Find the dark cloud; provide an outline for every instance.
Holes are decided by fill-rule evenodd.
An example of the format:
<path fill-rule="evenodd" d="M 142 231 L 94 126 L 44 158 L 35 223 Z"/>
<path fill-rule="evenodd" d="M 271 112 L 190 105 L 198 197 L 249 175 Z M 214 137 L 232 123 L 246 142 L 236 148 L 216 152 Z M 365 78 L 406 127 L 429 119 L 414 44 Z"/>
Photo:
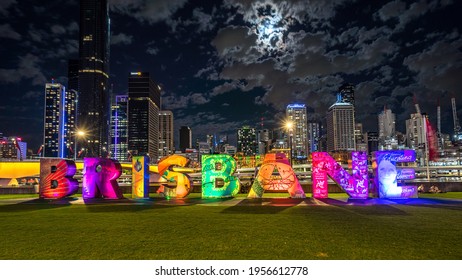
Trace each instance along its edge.
<path fill-rule="evenodd" d="M 16 32 L 10 24 L 4 24 L 0 25 L 0 38 L 6 38 L 15 40 L 19 40 L 23 37 L 17 32 Z"/>
<path fill-rule="evenodd" d="M 123 33 L 120 33 L 116 35 L 111 35 L 111 45 L 117 45 L 121 44 L 124 45 L 128 45 L 132 44 L 133 38 L 133 36 L 132 35 L 128 35 Z"/>
<path fill-rule="evenodd" d="M 111 0 L 110 5 L 111 11 L 127 15 L 133 17 L 139 21 L 143 23 L 147 23 L 152 24 L 161 21 L 169 19 L 177 10 L 183 7 L 187 0 L 158 0 L 154 1 L 136 0 Z"/>
<path fill-rule="evenodd" d="M 17 69 L 0 69 L 0 83 L 6 84 L 17 83 L 25 79 L 30 79 L 32 85 L 43 85 L 48 81 L 42 71 L 42 69 L 39 65 L 43 61 L 38 57 L 31 54 L 24 55 L 26 56 L 19 57 L 19 61 Z"/>
<path fill-rule="evenodd" d="M 17 1 L 15 0 L 4 0 L 0 1 L 0 15 L 4 16 L 8 16 L 9 15 L 9 11 L 11 7 L 15 6 L 17 3 Z"/>

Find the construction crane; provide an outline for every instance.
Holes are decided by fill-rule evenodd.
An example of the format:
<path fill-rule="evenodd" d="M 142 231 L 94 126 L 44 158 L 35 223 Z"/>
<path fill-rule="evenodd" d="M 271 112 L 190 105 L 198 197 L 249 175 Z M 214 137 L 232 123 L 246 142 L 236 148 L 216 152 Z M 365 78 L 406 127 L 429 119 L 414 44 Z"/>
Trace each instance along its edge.
<path fill-rule="evenodd" d="M 444 148 L 444 140 L 442 136 L 441 129 L 441 113 L 440 100 L 438 97 L 437 104 L 437 130 L 438 148 L 439 150 L 443 150 Z"/>
<path fill-rule="evenodd" d="M 462 143 L 462 134 L 461 127 L 458 120 L 457 113 L 455 97 L 452 97 L 451 100 L 452 105 L 452 109 L 454 125 L 454 130 L 453 143 L 459 145 L 461 145 Z"/>

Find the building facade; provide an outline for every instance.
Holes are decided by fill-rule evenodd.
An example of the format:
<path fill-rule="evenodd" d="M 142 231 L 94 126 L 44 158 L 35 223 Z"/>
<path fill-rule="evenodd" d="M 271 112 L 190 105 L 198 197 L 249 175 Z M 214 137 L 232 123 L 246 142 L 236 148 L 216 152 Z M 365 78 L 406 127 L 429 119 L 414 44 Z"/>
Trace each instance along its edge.
<path fill-rule="evenodd" d="M 22 141 L 23 140 L 19 137 L 3 137 L 3 135 L 0 135 L 0 158 L 2 159 L 17 160 L 21 160 L 26 159 L 27 153 L 27 143 Z"/>
<path fill-rule="evenodd" d="M 128 95 L 129 99 L 128 110 L 128 149 L 133 156 L 137 155 L 141 156 L 148 155 L 153 163 L 158 160 L 159 152 L 159 104 L 154 101 L 160 102 L 160 88 L 151 78 L 148 72 L 131 72 L 128 77 L 129 91 Z"/>
<path fill-rule="evenodd" d="M 395 127 L 395 114 L 389 109 L 384 108 L 384 112 L 383 110 L 378 116 L 379 139 L 385 139 L 395 137 L 396 132 Z"/>
<path fill-rule="evenodd" d="M 294 158 L 305 159 L 308 155 L 308 138 L 307 117 L 307 113 L 305 104 L 289 104 L 286 109 L 286 120 L 291 122 L 292 126 L 288 132 L 290 138 L 289 141 L 291 143 L 292 153 Z"/>
<path fill-rule="evenodd" d="M 110 138 L 111 138 L 109 147 L 111 152 L 111 158 L 113 158 L 123 162 L 129 160 L 128 145 L 128 95 L 116 95 L 112 103 L 111 108 L 111 127 Z"/>
<path fill-rule="evenodd" d="M 257 137 L 255 128 L 252 128 L 248 126 L 245 126 L 240 129 L 238 129 L 237 136 L 237 153 L 241 153 L 245 156 L 249 156 L 256 155 L 258 151 Z"/>
<path fill-rule="evenodd" d="M 76 99 L 77 94 L 75 90 L 66 91 L 65 87 L 61 84 L 52 82 L 45 85 L 44 125 L 43 156 L 46 157 L 57 157 L 64 158 L 73 156 L 74 143 L 75 139 L 75 121 Z"/>
<path fill-rule="evenodd" d="M 271 148 L 272 140 L 272 134 L 270 130 L 268 129 L 261 129 L 257 131 L 257 132 L 258 154 L 263 155 L 269 152 Z"/>
<path fill-rule="evenodd" d="M 419 113 L 414 113 L 416 114 L 411 114 L 410 119 L 406 120 L 406 137 L 407 141 L 406 144 L 408 148 L 415 149 L 423 148 L 427 142 L 425 135 L 425 127 L 424 116 Z"/>
<path fill-rule="evenodd" d="M 167 156 L 175 152 L 174 145 L 174 127 L 173 112 L 165 110 L 159 112 L 160 137 L 159 142 L 159 156 L 162 157 Z"/>
<path fill-rule="evenodd" d="M 356 147 L 355 138 L 355 129 L 354 106 L 350 103 L 345 103 L 339 100 L 328 109 L 327 118 L 327 148 L 328 152 L 339 151 L 354 151 Z"/>
<path fill-rule="evenodd" d="M 339 93 L 341 100 L 342 103 L 349 103 L 355 106 L 355 89 L 354 85 L 347 83 L 339 87 Z"/>
<path fill-rule="evenodd" d="M 184 153 L 186 150 L 187 149 L 191 149 L 192 147 L 192 134 L 191 129 L 187 126 L 182 126 L 179 131 L 179 146 L 180 150 Z"/>
<path fill-rule="evenodd" d="M 86 141 L 82 143 L 86 151 L 86 156 L 101 156 L 105 157 L 108 153 L 109 132 L 110 118 L 110 99 L 108 87 L 109 71 L 109 23 L 108 4 L 107 0 L 80 0 L 80 7 L 79 69 L 78 78 L 78 85 L 79 99 L 78 106 L 77 125 L 80 130 L 84 130 L 86 134 Z"/>
<path fill-rule="evenodd" d="M 321 136 L 321 127 L 319 123 L 308 123 L 308 135 L 309 151 L 310 153 L 319 151 L 318 146 L 319 140 Z"/>

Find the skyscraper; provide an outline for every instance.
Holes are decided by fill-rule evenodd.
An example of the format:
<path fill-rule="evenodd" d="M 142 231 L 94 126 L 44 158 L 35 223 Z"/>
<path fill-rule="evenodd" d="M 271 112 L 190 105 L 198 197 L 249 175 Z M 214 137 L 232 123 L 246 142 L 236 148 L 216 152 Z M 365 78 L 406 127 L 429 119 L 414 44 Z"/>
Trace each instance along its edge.
<path fill-rule="evenodd" d="M 350 103 L 341 102 L 340 97 L 336 103 L 331 106 L 328 110 L 327 117 L 327 152 L 338 151 L 354 151 L 356 146 L 355 139 L 355 129 L 354 106 Z"/>
<path fill-rule="evenodd" d="M 65 87 L 61 84 L 51 82 L 53 83 L 46 83 L 45 88 L 44 131 L 44 142 L 43 153 L 44 157 L 59 157 L 63 158 L 71 155 L 73 140 L 75 112 L 75 100 L 76 94 L 74 90 L 66 91 Z"/>
<path fill-rule="evenodd" d="M 341 102 L 345 103 L 349 103 L 353 105 L 354 107 L 355 103 L 354 91 L 355 87 L 351 84 L 348 83 L 344 84 L 339 88 L 339 93 L 341 98 Z"/>
<path fill-rule="evenodd" d="M 271 132 L 269 129 L 263 129 L 263 128 L 257 131 L 258 155 L 259 154 L 265 154 L 269 152 L 271 144 L 272 137 Z"/>
<path fill-rule="evenodd" d="M 412 149 L 416 149 L 421 148 L 425 146 L 427 142 L 425 132 L 425 120 L 423 115 L 419 113 L 411 114 L 411 118 L 406 121 L 406 131 L 407 147 Z"/>
<path fill-rule="evenodd" d="M 192 148 L 192 134 L 191 129 L 187 126 L 182 126 L 179 131 L 179 138 L 180 140 L 179 147 L 182 152 L 185 152 L 187 148 Z"/>
<path fill-rule="evenodd" d="M 382 140 L 388 138 L 394 137 L 395 135 L 395 114 L 389 109 L 384 108 L 384 111 L 380 112 L 378 116 L 379 137 Z"/>
<path fill-rule="evenodd" d="M 309 151 L 310 153 L 319 151 L 318 148 L 318 144 L 321 134 L 320 124 L 318 123 L 308 123 L 308 133 Z"/>
<path fill-rule="evenodd" d="M 159 112 L 160 137 L 159 142 L 159 157 L 163 157 L 174 153 L 174 129 L 173 112 L 165 110 Z"/>
<path fill-rule="evenodd" d="M 154 102 L 160 102 L 160 87 L 154 83 L 148 72 L 130 72 L 128 79 L 129 87 L 128 136 L 128 148 L 132 155 L 146 155 L 150 156 L 152 162 L 157 162 L 159 153 L 159 104 Z"/>
<path fill-rule="evenodd" d="M 78 82 L 79 70 L 79 60 L 77 59 L 69 59 L 68 62 L 68 84 L 67 89 L 70 90 L 75 90 L 77 93 L 79 88 Z"/>
<path fill-rule="evenodd" d="M 128 95 L 117 95 L 113 101 L 111 108 L 111 133 L 110 131 L 111 138 L 110 145 L 111 157 L 120 161 L 128 161 Z"/>
<path fill-rule="evenodd" d="M 257 140 L 255 128 L 252 128 L 248 126 L 245 126 L 240 129 L 238 129 L 237 136 L 237 152 L 241 152 L 245 156 L 249 156 L 256 155 L 257 153 L 258 146 L 257 144 Z"/>
<path fill-rule="evenodd" d="M 110 98 L 108 89 L 109 67 L 109 25 L 108 4 L 107 0 L 80 0 L 80 27 L 79 50 L 79 71 L 78 78 L 79 88 L 77 125 L 79 129 L 85 131 L 87 140 L 84 146 L 87 150 L 86 156 L 104 156 L 108 153 L 108 148 L 110 116 Z"/>
<path fill-rule="evenodd" d="M 292 152 L 294 157 L 299 158 L 306 158 L 308 153 L 308 138 L 307 119 L 307 115 L 306 108 L 305 104 L 289 104 L 286 109 L 286 117 L 288 121 L 292 122 L 292 127 L 288 133 L 292 135 Z"/>

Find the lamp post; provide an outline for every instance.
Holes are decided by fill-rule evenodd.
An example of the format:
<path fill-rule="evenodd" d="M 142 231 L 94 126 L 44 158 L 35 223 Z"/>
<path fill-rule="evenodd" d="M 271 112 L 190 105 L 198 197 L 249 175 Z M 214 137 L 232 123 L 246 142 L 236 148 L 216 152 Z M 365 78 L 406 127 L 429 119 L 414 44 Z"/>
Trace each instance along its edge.
<path fill-rule="evenodd" d="M 286 126 L 289 136 L 289 148 L 290 164 L 292 167 L 293 163 L 293 159 L 292 161 L 293 155 L 292 144 L 293 138 L 292 140 L 293 127 L 293 123 L 292 121 L 288 121 L 286 122 Z"/>
<path fill-rule="evenodd" d="M 77 156 L 77 141 L 78 137 L 82 137 L 85 136 L 85 132 L 80 130 L 76 131 L 75 130 L 74 137 L 74 161 L 76 160 Z"/>

